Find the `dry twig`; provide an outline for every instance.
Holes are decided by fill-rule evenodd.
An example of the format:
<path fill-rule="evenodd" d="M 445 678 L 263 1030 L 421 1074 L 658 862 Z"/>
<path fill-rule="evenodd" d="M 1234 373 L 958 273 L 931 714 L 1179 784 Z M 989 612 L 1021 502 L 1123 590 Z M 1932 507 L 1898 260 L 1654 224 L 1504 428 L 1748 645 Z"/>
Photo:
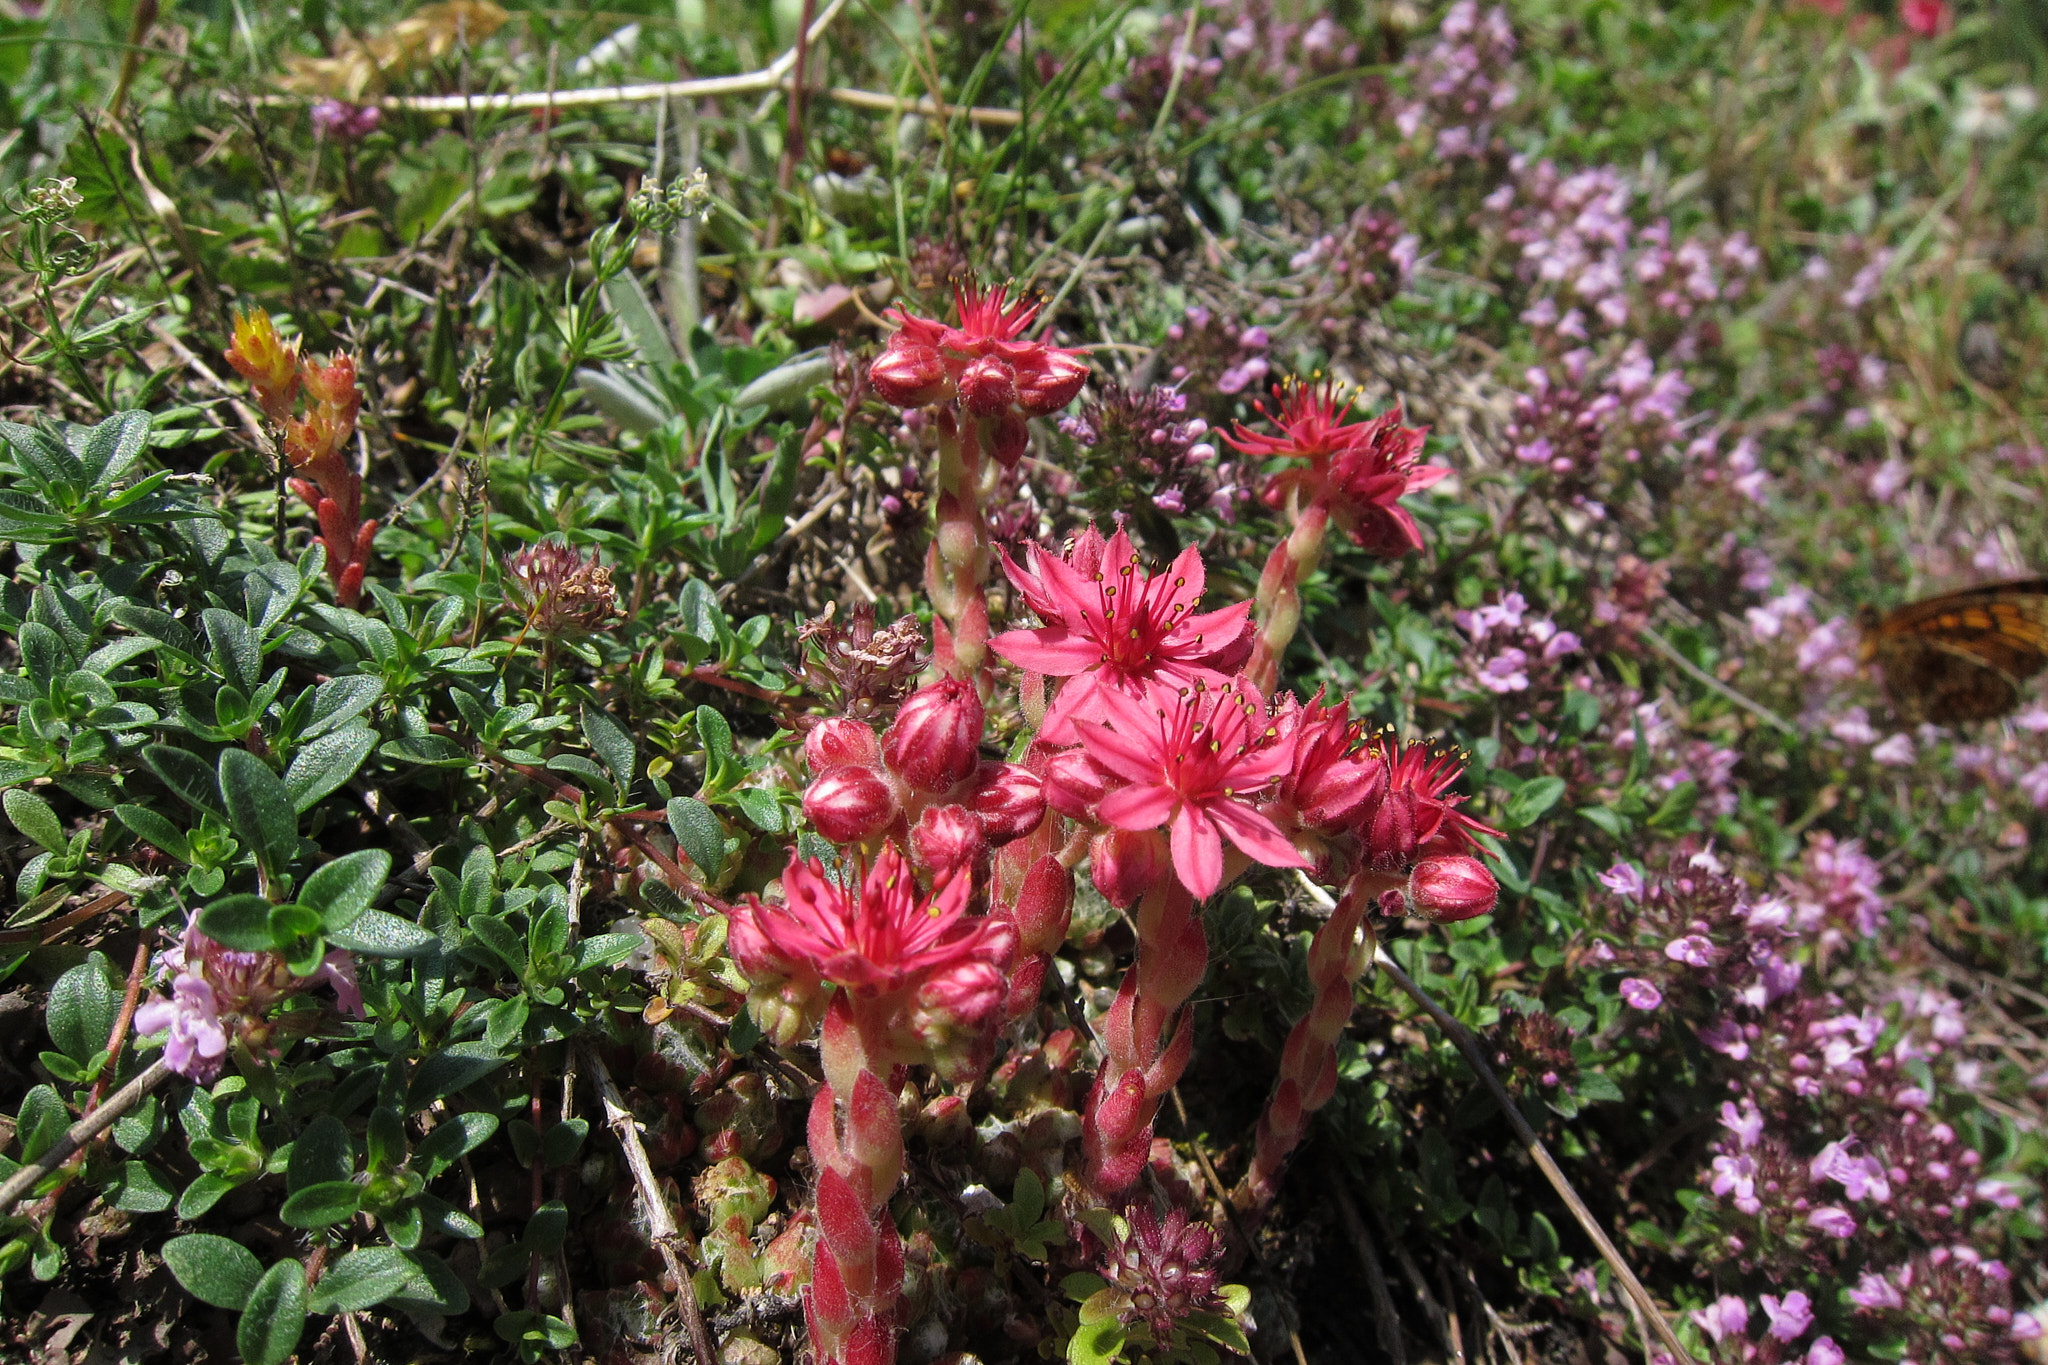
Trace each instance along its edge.
<path fill-rule="evenodd" d="M 72 1125 L 61 1138 L 35 1160 L 26 1164 L 0 1184 L 0 1211 L 10 1210 L 32 1187 L 99 1134 L 109 1128 L 171 1074 L 168 1062 L 160 1058 L 89 1114 Z"/>
<path fill-rule="evenodd" d="M 1682 1346 L 1661 1310 L 1585 1204 L 1485 1058 L 1476 1038 L 1467 1028 L 1425 992 L 1381 946 L 1375 949 L 1374 961 L 1448 1036 L 1486 1087 L 1533 1160 L 1624 1287 L 1632 1309 L 1646 1318 L 1664 1347 L 1680 1365 L 1697 1365 L 1694 1357 Z M 1326 907 L 1335 904 L 1326 891 L 1301 874 L 1299 879 L 1314 900 Z"/>
<path fill-rule="evenodd" d="M 677 1298 L 699 1365 L 718 1365 L 718 1356 L 696 1295 L 692 1273 L 677 1250 L 686 1244 L 685 1237 L 661 1193 L 637 1125 L 601 1056 L 592 1048 L 587 1053 L 587 1063 L 597 1083 L 607 1126 L 613 1130 L 635 1181 L 636 1192 L 646 1214 L 653 1241 L 678 1289 Z"/>

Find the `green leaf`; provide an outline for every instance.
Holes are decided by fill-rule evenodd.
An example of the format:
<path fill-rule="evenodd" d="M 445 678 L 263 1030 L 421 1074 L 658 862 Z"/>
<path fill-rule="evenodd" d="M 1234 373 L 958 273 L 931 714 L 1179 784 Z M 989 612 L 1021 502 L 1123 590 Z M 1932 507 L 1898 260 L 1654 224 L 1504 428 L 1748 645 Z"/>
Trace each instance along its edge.
<path fill-rule="evenodd" d="M 636 771 L 637 756 L 634 741 L 628 729 L 608 712 L 586 705 L 581 708 L 582 729 L 591 748 L 610 773 L 622 797 L 632 785 Z"/>
<path fill-rule="evenodd" d="M 527 941 L 501 917 L 490 915 L 474 915 L 468 922 L 467 928 L 485 947 L 499 958 L 514 972 L 524 972 L 528 962 Z"/>
<path fill-rule="evenodd" d="M 679 358 L 654 306 L 636 277 L 628 270 L 607 278 L 603 285 L 604 300 L 610 312 L 617 317 L 621 330 L 632 346 L 638 360 L 647 365 L 661 367 L 674 365 Z"/>
<path fill-rule="evenodd" d="M 395 1307 L 452 1316 L 468 1311 L 471 1299 L 460 1279 L 440 1256 L 430 1251 L 412 1250 L 404 1253 L 414 1273 L 402 1289 L 387 1301 Z"/>
<path fill-rule="evenodd" d="M 294 1353 L 304 1325 L 307 1293 L 304 1268 L 297 1260 L 284 1260 L 268 1268 L 251 1292 L 237 1328 L 236 1342 L 246 1365 L 280 1365 Z"/>
<path fill-rule="evenodd" d="M 46 692 L 59 678 L 73 670 L 75 663 L 71 650 L 57 631 L 40 621 L 29 621 L 21 626 L 16 637 L 16 645 L 27 673 L 38 689 Z"/>
<path fill-rule="evenodd" d="M 667 819 L 681 849 L 707 880 L 715 878 L 724 860 L 724 827 L 715 814 L 703 802 L 690 797 L 676 797 L 668 802 L 666 809 Z"/>
<path fill-rule="evenodd" d="M 330 933 L 354 923 L 370 906 L 387 881 L 392 861 L 389 853 L 380 849 L 366 849 L 342 856 L 316 869 L 308 875 L 298 894 L 298 902 L 319 915 L 323 931 Z"/>
<path fill-rule="evenodd" d="M 833 361 L 831 355 L 806 352 L 783 363 L 756 378 L 734 395 L 730 403 L 735 412 L 754 407 L 766 407 L 772 412 L 796 409 L 815 386 L 829 382 L 832 373 Z"/>
<path fill-rule="evenodd" d="M 700 706 L 696 713 L 696 727 L 710 765 L 721 764 L 730 759 L 734 751 L 733 737 L 729 724 L 721 713 L 708 706 Z"/>
<path fill-rule="evenodd" d="M 116 640 L 95 650 L 83 660 L 82 670 L 102 676 L 144 654 L 152 652 L 159 648 L 159 642 L 148 639 L 129 637 Z"/>
<path fill-rule="evenodd" d="M 413 956 L 436 945 L 440 941 L 434 933 L 405 918 L 382 911 L 368 909 L 342 929 L 329 931 L 325 936 L 335 946 L 366 955 L 397 957 Z"/>
<path fill-rule="evenodd" d="M 419 1144 L 413 1153 L 412 1165 L 436 1172 L 482 1145 L 497 1131 L 500 1122 L 496 1116 L 485 1112 L 463 1112 L 444 1119 Z"/>
<path fill-rule="evenodd" d="M 353 1172 L 354 1164 L 353 1146 L 347 1129 L 339 1119 L 331 1115 L 320 1115 L 312 1120 L 293 1143 L 286 1170 L 288 1191 L 295 1192 L 314 1186 L 347 1180 Z"/>
<path fill-rule="evenodd" d="M 1688 780 L 1677 784 L 1669 791 L 1656 811 L 1647 818 L 1646 823 L 1654 829 L 1669 830 L 1681 827 L 1690 819 L 1699 797 L 1698 782 Z"/>
<path fill-rule="evenodd" d="M 208 1172 L 196 1177 L 180 1196 L 176 1211 L 180 1218 L 189 1221 L 201 1217 L 241 1182 L 213 1172 Z"/>
<path fill-rule="evenodd" d="M 35 1160 L 53 1147 L 69 1128 L 71 1121 L 69 1112 L 55 1088 L 48 1085 L 38 1085 L 29 1089 L 25 1095 L 16 1116 L 16 1136 L 20 1146 L 21 1158 L 24 1163 Z"/>
<path fill-rule="evenodd" d="M 574 1159 L 588 1133 L 588 1121 L 580 1118 L 559 1121 L 550 1127 L 542 1141 L 540 1154 L 543 1165 L 550 1169 L 564 1165 Z"/>
<path fill-rule="evenodd" d="M 522 994 L 498 1001 L 492 1006 L 484 1037 L 486 1043 L 495 1049 L 505 1049 L 516 1043 L 522 1036 L 529 1016 L 530 1006 L 527 997 Z"/>
<path fill-rule="evenodd" d="M 1542 817 L 1564 794 L 1567 786 L 1563 779 L 1551 775 L 1532 779 L 1524 783 L 1507 802 L 1502 812 L 1502 822 L 1510 829 L 1526 828 Z"/>
<path fill-rule="evenodd" d="M 363 726 L 354 726 L 322 734 L 300 747 L 288 767 L 282 783 L 295 813 L 304 813 L 355 775 L 377 745 L 378 732 Z"/>
<path fill-rule="evenodd" d="M 234 613 L 215 607 L 207 607 L 201 613 L 202 627 L 211 647 L 211 661 L 214 671 L 225 681 L 239 684 L 245 692 L 254 692 L 261 685 L 262 657 L 260 643 L 246 621 Z"/>
<path fill-rule="evenodd" d="M 111 968 L 104 954 L 93 951 L 86 962 L 68 969 L 52 987 L 46 1005 L 47 1028 L 58 1049 L 75 1061 L 84 1065 L 106 1047 L 122 993 L 111 978 Z"/>
<path fill-rule="evenodd" d="M 296 1191 L 285 1200 L 279 1211 L 280 1220 L 289 1225 L 308 1229 L 327 1226 L 344 1221 L 354 1216 L 360 1205 L 362 1187 L 349 1180 L 333 1180 L 310 1185 Z"/>
<path fill-rule="evenodd" d="M 576 944 L 575 971 L 581 971 L 609 967 L 628 958 L 644 941 L 639 934 L 605 934 L 583 939 Z"/>
<path fill-rule="evenodd" d="M 165 745 L 154 745 L 145 749 L 142 756 L 145 763 L 171 791 L 197 810 L 227 819 L 227 812 L 215 770 L 189 751 Z"/>
<path fill-rule="evenodd" d="M 772 834 L 781 832 L 783 825 L 783 809 L 775 793 L 760 787 L 738 788 L 727 794 L 728 798 L 758 830 Z"/>
<path fill-rule="evenodd" d="M 522 1246 L 530 1253 L 550 1258 L 560 1250 L 566 1238 L 568 1226 L 568 1210 L 560 1200 L 551 1200 L 537 1208 L 529 1220 L 521 1241 Z"/>
<path fill-rule="evenodd" d="M 432 1101 L 460 1091 L 505 1065 L 509 1059 L 481 1043 L 469 1042 L 452 1044 L 425 1058 L 414 1073 L 407 1100 L 413 1109 L 423 1108 Z"/>
<path fill-rule="evenodd" d="M 608 771 L 581 754 L 563 753 L 552 756 L 546 765 L 550 770 L 570 773 L 581 779 L 594 793 L 602 804 L 614 804 L 617 794 Z"/>
<path fill-rule="evenodd" d="M 317 687 L 313 694 L 310 719 L 301 735 L 302 739 L 311 739 L 337 729 L 373 705 L 383 694 L 385 686 L 381 679 L 365 674 L 351 674 L 329 679 Z"/>
<path fill-rule="evenodd" d="M 143 411 L 126 411 L 112 415 L 92 427 L 77 445 L 76 460 L 89 486 L 100 489 L 109 488 L 146 449 L 152 422 L 151 414 Z"/>
<path fill-rule="evenodd" d="M 231 949 L 246 952 L 266 951 L 274 947 L 275 939 L 271 926 L 271 903 L 258 894 L 241 894 L 226 897 L 208 904 L 199 913 L 197 924 L 202 933 Z"/>
<path fill-rule="evenodd" d="M 181 1286 L 196 1298 L 215 1307 L 237 1311 L 244 1309 L 263 1275 L 263 1267 L 255 1255 L 240 1243 L 215 1234 L 195 1233 L 171 1238 L 162 1248 L 162 1257 Z"/>
<path fill-rule="evenodd" d="M 379 1246 L 352 1250 L 335 1261 L 311 1290 L 309 1305 L 312 1312 L 327 1313 L 361 1311 L 378 1305 L 407 1285 L 416 1272 L 404 1253 L 395 1247 Z"/>
<path fill-rule="evenodd" d="M 1103 1320 L 1079 1325 L 1068 1345 L 1067 1358 L 1071 1365 L 1110 1365 L 1118 1359 L 1127 1341 L 1127 1332 L 1120 1320 L 1113 1316 Z"/>
<path fill-rule="evenodd" d="M 139 1160 L 131 1160 L 123 1164 L 118 1193 L 113 1200 L 114 1206 L 124 1212 L 139 1213 L 158 1213 L 169 1209 L 175 1201 L 175 1193 L 154 1168 Z"/>
<path fill-rule="evenodd" d="M 1578 1076 L 1572 1087 L 1577 1097 L 1586 1102 L 1618 1102 L 1624 1099 L 1624 1094 L 1614 1080 L 1602 1072 L 1585 1071 Z"/>
<path fill-rule="evenodd" d="M 189 840 L 168 818 L 149 808 L 132 804 L 119 804 L 114 809 L 114 816 L 135 835 L 164 852 L 188 864 L 193 861 Z"/>
<path fill-rule="evenodd" d="M 63 854 L 67 845 L 62 824 L 54 810 L 44 798 L 22 787 L 8 788 L 0 800 L 7 817 L 18 831 L 52 853 Z"/>
<path fill-rule="evenodd" d="M 1588 806 L 1579 808 L 1578 813 L 1581 817 L 1617 840 L 1625 838 L 1629 831 L 1630 823 L 1626 817 L 1606 806 Z"/>
<path fill-rule="evenodd" d="M 297 810 L 283 781 L 260 759 L 243 749 L 229 748 L 220 753 L 218 779 L 230 825 L 254 853 L 259 863 L 272 875 L 283 872 L 297 851 Z"/>

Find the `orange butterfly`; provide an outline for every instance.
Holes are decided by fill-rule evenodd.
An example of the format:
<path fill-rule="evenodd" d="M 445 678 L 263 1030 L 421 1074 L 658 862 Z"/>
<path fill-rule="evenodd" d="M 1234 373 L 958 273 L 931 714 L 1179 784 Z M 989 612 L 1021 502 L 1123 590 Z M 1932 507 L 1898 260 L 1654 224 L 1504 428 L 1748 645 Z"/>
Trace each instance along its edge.
<path fill-rule="evenodd" d="M 2011 712 L 2019 702 L 2022 683 L 2048 668 L 2048 577 L 1980 585 L 1910 603 L 1881 616 L 1867 608 L 1862 617 L 1861 660 L 1880 664 L 1891 700 L 1906 720 L 1942 724 L 1993 719 Z"/>

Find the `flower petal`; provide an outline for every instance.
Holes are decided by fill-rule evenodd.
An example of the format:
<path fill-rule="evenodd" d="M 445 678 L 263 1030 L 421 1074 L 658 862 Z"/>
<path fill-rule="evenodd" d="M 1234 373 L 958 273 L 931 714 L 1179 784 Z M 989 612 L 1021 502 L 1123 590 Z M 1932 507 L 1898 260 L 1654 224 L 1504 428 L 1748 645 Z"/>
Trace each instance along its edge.
<path fill-rule="evenodd" d="M 1007 660 L 1023 668 L 1054 677 L 1071 677 L 1097 665 L 1102 659 L 1102 650 L 1098 643 L 1072 633 L 1062 624 L 1034 630 L 1015 630 L 1002 633 L 989 641 L 989 647 Z"/>
<path fill-rule="evenodd" d="M 1240 803 L 1227 801 L 1210 804 L 1206 811 L 1236 846 L 1249 856 L 1266 865 L 1276 867 L 1306 867 L 1311 864 L 1266 815 Z"/>
<path fill-rule="evenodd" d="M 1136 736 L 1096 723 L 1074 726 L 1090 758 L 1128 782 L 1156 782 L 1161 777 L 1164 766 L 1155 741 L 1148 743 L 1142 733 Z M 1102 692 L 1104 700 L 1116 694 Z"/>
<path fill-rule="evenodd" d="M 1223 865 L 1222 841 L 1215 825 L 1199 810 L 1184 805 L 1171 824 L 1170 845 L 1175 870 L 1186 890 L 1197 900 L 1205 899 L 1217 890 L 1222 881 Z"/>
<path fill-rule="evenodd" d="M 1141 784 L 1122 788 L 1104 797 L 1097 807 L 1101 819 L 1119 828 L 1137 831 L 1153 830 L 1164 826 L 1173 814 L 1178 798 L 1171 788 L 1159 783 Z"/>

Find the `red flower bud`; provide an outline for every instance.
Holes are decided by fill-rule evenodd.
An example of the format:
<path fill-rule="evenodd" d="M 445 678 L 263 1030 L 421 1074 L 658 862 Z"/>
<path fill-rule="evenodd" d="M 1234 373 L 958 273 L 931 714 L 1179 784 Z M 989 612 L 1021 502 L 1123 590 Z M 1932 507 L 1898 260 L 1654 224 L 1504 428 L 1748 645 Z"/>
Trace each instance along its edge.
<path fill-rule="evenodd" d="M 969 413 L 981 417 L 993 417 L 1008 411 L 1016 401 L 1016 372 L 1010 364 L 996 356 L 984 356 L 969 363 L 960 374 L 957 385 L 962 402 Z"/>
<path fill-rule="evenodd" d="M 981 822 L 964 807 L 956 804 L 927 807 L 911 831 L 910 844 L 916 863 L 932 872 L 936 886 L 942 886 L 963 871 L 969 870 L 987 845 Z"/>
<path fill-rule="evenodd" d="M 1165 838 L 1157 831 L 1136 832 L 1112 829 L 1095 836 L 1090 852 L 1093 882 L 1110 904 L 1127 909 L 1163 877 L 1171 874 L 1171 860 Z"/>
<path fill-rule="evenodd" d="M 860 843 L 884 829 L 897 815 L 898 805 L 892 787 L 872 769 L 847 766 L 827 770 L 806 789 L 803 802 L 805 813 L 822 836 L 838 845 Z"/>
<path fill-rule="evenodd" d="M 1019 367 L 1017 378 L 1017 405 L 1033 415 L 1044 415 L 1065 407 L 1077 396 L 1089 376 L 1089 366 L 1077 352 L 1042 346 L 1035 358 L 1041 363 Z"/>
<path fill-rule="evenodd" d="M 1053 853 L 1039 856 L 1025 874 L 1010 911 L 1025 950 L 1034 953 L 1046 953 L 1056 950 L 1065 939 L 1070 923 L 1074 889 L 1074 875 Z"/>
<path fill-rule="evenodd" d="M 1013 468 L 1021 461 L 1028 447 L 1029 431 L 1024 419 L 1014 410 L 1006 410 L 994 419 L 988 435 L 989 451 L 1005 469 Z"/>
<path fill-rule="evenodd" d="M 1054 753 L 1046 763 L 1042 783 L 1045 800 L 1052 809 L 1069 818 L 1086 823 L 1097 823 L 1094 808 L 1110 788 L 1111 777 L 1079 746 Z"/>
<path fill-rule="evenodd" d="M 1046 801 L 1040 777 L 1025 768 L 1014 764 L 984 762 L 978 767 L 976 788 L 970 801 L 971 807 L 980 820 L 990 846 L 997 847 L 1028 834 L 1037 828 L 1043 817 Z"/>
<path fill-rule="evenodd" d="M 805 740 L 806 759 L 814 774 L 821 774 L 834 768 L 848 766 L 873 768 L 879 766 L 881 759 L 879 740 L 870 725 L 850 718 L 834 717 L 823 721 L 810 731 Z"/>
<path fill-rule="evenodd" d="M 912 786 L 931 793 L 944 793 L 973 773 L 979 761 L 979 745 L 984 725 L 984 707 L 972 682 L 948 678 L 926 686 L 907 699 L 884 738 L 884 755 L 890 769 Z"/>
<path fill-rule="evenodd" d="M 950 398 L 952 389 L 943 355 L 931 345 L 908 339 L 899 332 L 889 343 L 870 368 L 870 380 L 878 394 L 887 402 L 899 408 L 916 408 Z"/>
<path fill-rule="evenodd" d="M 1413 794 L 1405 790 L 1394 790 L 1370 807 L 1361 832 L 1365 838 L 1367 859 L 1372 866 L 1384 869 L 1394 869 L 1408 865 L 1418 844 Z"/>
<path fill-rule="evenodd" d="M 1498 884 L 1493 874 L 1477 859 L 1462 855 L 1450 855 L 1426 859 L 1417 865 L 1411 874 L 1408 895 L 1413 912 L 1436 922 L 1456 922 L 1487 914 L 1495 909 L 1498 896 Z"/>

